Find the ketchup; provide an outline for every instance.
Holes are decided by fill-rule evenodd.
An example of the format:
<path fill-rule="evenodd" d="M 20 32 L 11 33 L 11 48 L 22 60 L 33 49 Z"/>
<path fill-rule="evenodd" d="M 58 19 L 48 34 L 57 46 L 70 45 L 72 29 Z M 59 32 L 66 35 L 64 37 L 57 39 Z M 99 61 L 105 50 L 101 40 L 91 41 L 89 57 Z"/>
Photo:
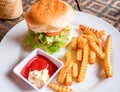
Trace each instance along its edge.
<path fill-rule="evenodd" d="M 51 76 L 55 73 L 58 68 L 57 66 L 48 59 L 45 57 L 41 55 L 38 54 L 32 58 L 23 68 L 21 72 L 21 73 L 27 80 L 29 72 L 35 70 L 42 70 L 46 68 L 46 70 L 47 68 L 49 72 L 49 76 Z"/>

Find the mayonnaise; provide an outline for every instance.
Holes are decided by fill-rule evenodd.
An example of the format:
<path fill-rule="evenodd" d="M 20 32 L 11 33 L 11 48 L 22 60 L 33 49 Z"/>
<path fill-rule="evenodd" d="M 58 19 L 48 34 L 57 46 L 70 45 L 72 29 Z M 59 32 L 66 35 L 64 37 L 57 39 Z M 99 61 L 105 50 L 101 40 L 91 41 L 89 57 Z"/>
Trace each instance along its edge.
<path fill-rule="evenodd" d="M 39 88 L 40 88 L 48 81 L 50 77 L 48 73 L 48 70 L 46 69 L 44 69 L 39 71 L 37 70 L 31 71 L 28 76 L 28 80 L 34 85 Z"/>

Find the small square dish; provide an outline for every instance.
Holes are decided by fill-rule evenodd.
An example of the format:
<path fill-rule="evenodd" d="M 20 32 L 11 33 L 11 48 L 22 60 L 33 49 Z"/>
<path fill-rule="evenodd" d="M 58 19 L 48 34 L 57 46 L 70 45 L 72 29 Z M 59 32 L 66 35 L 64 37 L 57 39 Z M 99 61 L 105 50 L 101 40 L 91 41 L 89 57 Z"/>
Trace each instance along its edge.
<path fill-rule="evenodd" d="M 41 90 L 45 88 L 50 81 L 56 76 L 63 66 L 64 65 L 63 62 L 56 58 L 55 58 L 47 53 L 40 49 L 36 49 L 34 50 L 24 59 L 16 66 L 14 67 L 13 72 L 27 83 L 35 89 L 37 90 Z"/>

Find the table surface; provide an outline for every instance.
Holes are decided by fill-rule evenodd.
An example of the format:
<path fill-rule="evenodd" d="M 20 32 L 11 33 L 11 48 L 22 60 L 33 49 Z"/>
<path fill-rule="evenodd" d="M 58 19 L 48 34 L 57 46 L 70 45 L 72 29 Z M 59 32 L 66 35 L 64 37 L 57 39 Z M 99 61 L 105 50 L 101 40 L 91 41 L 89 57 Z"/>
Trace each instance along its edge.
<path fill-rule="evenodd" d="M 120 0 L 63 0 L 70 4 L 73 8 L 74 10 L 78 10 L 79 12 L 79 4 L 81 7 L 82 12 L 85 12 L 96 16 L 103 19 L 104 20 L 108 22 L 112 25 L 119 31 L 120 31 Z M 36 2 L 40 0 L 22 0 L 23 6 L 23 13 L 19 18 L 11 20 L 6 20 L 0 19 L 0 42 L 2 39 L 9 30 L 16 24 L 25 19 L 24 18 L 24 17 L 26 10 L 27 12 L 31 5 L 32 5 Z"/>

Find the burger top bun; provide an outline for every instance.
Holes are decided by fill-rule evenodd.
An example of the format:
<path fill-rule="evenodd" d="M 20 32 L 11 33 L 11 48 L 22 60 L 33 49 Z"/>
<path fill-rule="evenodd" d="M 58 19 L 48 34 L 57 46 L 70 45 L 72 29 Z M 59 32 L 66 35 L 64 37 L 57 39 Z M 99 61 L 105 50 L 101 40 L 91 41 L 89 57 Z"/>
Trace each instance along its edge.
<path fill-rule="evenodd" d="M 30 29 L 35 32 L 43 32 L 47 33 L 48 31 L 48 33 L 57 32 L 64 28 L 66 26 L 71 22 L 73 18 L 74 12 L 71 6 L 62 0 L 41 0 L 33 5 L 32 6 L 30 10 L 26 13 L 25 19 L 29 28 Z"/>

